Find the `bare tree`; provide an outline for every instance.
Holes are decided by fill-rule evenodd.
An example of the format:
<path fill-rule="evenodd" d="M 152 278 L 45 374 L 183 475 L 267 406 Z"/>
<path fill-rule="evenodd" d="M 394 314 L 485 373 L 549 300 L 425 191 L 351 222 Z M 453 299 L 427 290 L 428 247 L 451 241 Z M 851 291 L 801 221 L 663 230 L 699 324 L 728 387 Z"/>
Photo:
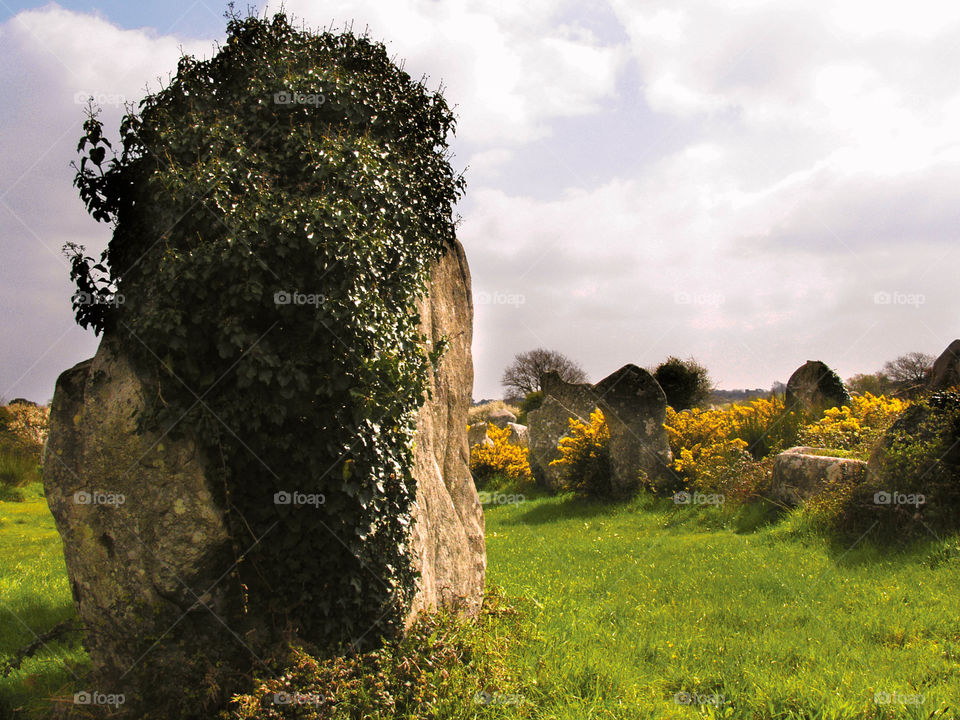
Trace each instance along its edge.
<path fill-rule="evenodd" d="M 912 352 L 901 356 L 892 361 L 887 362 L 884 366 L 883 371 L 894 383 L 906 389 L 920 385 L 924 383 L 935 361 L 935 357 L 919 352 Z"/>
<path fill-rule="evenodd" d="M 529 393 L 542 390 L 542 378 L 546 372 L 557 372 L 564 381 L 572 383 L 586 382 L 586 374 L 580 366 L 559 352 L 539 348 L 534 350 L 518 354 L 504 372 L 501 381 L 506 390 L 508 398 L 520 400 L 526 397 Z"/>

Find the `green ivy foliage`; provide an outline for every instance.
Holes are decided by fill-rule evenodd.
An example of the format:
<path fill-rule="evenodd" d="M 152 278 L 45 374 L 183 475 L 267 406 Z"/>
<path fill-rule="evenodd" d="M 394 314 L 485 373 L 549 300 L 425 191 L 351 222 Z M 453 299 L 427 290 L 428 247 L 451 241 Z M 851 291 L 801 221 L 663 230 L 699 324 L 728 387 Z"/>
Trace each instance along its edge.
<path fill-rule="evenodd" d="M 73 303 L 80 325 L 120 336 L 126 349 L 159 380 L 143 428 L 196 439 L 228 511 L 246 609 L 307 641 L 326 644 L 389 635 L 401 626 L 416 581 L 409 545 L 411 508 L 416 489 L 411 470 L 416 412 L 423 402 L 429 363 L 438 359 L 423 352 L 416 303 L 426 292 L 430 268 L 456 236 L 453 208 L 465 185 L 450 167 L 447 140 L 455 121 L 441 94 L 430 92 L 391 61 L 383 45 L 354 34 L 299 30 L 279 13 L 271 18 L 231 17 L 225 45 L 208 61 L 183 56 L 171 81 L 122 120 L 120 153 L 113 152 L 92 109 L 85 125 L 75 183 L 93 218 L 114 224 L 112 241 L 98 263 L 74 245 L 68 249 L 78 290 Z M 287 491 L 324 498 L 320 505 L 275 504 L 274 494 Z"/>

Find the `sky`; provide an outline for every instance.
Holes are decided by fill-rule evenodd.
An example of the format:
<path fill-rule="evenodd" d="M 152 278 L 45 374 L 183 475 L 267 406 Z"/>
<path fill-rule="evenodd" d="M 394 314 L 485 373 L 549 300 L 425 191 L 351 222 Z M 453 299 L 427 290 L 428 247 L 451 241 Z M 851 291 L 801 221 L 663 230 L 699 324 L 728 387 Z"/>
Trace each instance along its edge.
<path fill-rule="evenodd" d="M 517 353 L 540 347 L 558 350 L 579 363 L 596 382 L 628 362 L 651 368 L 671 355 L 698 359 L 721 388 L 768 388 L 810 359 L 823 360 L 843 377 L 874 370 L 910 350 L 937 355 L 960 334 L 960 79 L 960 2 L 872 0 L 527 0 L 522 3 L 481 0 L 285 0 L 284 9 L 308 25 L 365 28 L 432 89 L 442 87 L 458 118 L 453 164 L 468 180 L 459 229 L 473 276 L 475 399 L 502 397 L 501 373 Z M 57 374 L 94 354 L 99 338 L 74 325 L 64 242 L 78 242 L 97 254 L 109 241 L 109 229 L 89 218 L 71 183 L 86 96 L 96 97 L 108 135 L 115 137 L 125 102 L 136 102 L 174 73 L 181 52 L 208 58 L 225 35 L 224 4 L 208 1 L 31 3 L 0 0 L 0 399 L 50 400 Z"/>

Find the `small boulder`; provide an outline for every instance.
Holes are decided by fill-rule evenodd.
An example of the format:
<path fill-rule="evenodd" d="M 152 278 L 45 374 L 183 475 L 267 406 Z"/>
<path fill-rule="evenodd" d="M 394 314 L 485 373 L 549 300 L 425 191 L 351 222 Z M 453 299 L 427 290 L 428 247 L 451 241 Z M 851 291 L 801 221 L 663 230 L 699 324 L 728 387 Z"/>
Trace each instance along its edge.
<path fill-rule="evenodd" d="M 820 492 L 826 485 L 841 482 L 863 483 L 867 476 L 867 463 L 860 460 L 813 454 L 817 449 L 809 447 L 794 447 L 778 455 L 774 462 L 772 473 L 772 495 L 775 499 L 788 505 L 795 506 Z"/>
<path fill-rule="evenodd" d="M 511 422 L 507 426 L 511 431 L 507 439 L 508 443 L 524 448 L 529 448 L 529 432 L 527 426 Z"/>
<path fill-rule="evenodd" d="M 501 408 L 490 412 L 487 419 L 488 423 L 496 426 L 502 429 L 507 427 L 508 424 L 515 423 L 518 417 L 508 410 Z"/>
<path fill-rule="evenodd" d="M 934 363 L 929 380 L 929 388 L 935 391 L 946 390 L 960 385 L 960 338 L 952 342 Z"/>
<path fill-rule="evenodd" d="M 801 409 L 813 412 L 820 412 L 828 408 L 850 404 L 850 396 L 838 375 L 822 361 L 808 361 L 793 373 L 787 383 L 785 395 L 787 409 Z"/>

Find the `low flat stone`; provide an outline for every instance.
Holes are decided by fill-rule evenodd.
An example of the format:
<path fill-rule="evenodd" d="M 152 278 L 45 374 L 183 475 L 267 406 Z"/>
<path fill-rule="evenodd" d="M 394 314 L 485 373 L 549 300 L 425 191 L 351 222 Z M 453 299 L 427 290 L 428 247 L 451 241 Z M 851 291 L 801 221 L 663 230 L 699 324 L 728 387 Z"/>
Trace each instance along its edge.
<path fill-rule="evenodd" d="M 826 485 L 841 482 L 863 483 L 867 476 L 867 463 L 860 460 L 823 455 L 810 454 L 817 449 L 803 446 L 792 448 L 778 455 L 774 462 L 772 473 L 772 494 L 775 499 L 788 505 L 795 506 L 819 493 Z"/>

